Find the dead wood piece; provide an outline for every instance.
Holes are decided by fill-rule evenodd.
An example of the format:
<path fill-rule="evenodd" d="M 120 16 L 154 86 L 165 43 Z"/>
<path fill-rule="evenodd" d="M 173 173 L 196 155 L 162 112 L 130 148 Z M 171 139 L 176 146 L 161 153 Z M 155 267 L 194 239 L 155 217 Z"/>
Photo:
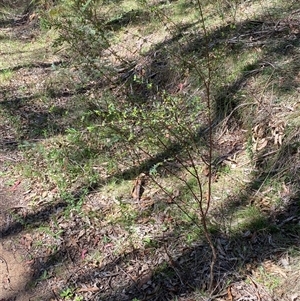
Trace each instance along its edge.
<path fill-rule="evenodd" d="M 147 177 L 146 174 L 142 173 L 136 178 L 134 185 L 134 186 L 131 193 L 132 197 L 135 201 L 139 201 L 141 198 L 144 192 L 145 188 L 146 181 Z"/>

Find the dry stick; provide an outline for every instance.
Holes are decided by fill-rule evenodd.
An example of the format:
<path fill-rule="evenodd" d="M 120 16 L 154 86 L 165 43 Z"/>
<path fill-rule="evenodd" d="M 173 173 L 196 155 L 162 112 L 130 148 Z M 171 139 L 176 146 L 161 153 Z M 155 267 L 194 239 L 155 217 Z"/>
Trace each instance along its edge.
<path fill-rule="evenodd" d="M 59 301 L 60 300 L 55 291 L 53 290 L 55 289 L 51 289 L 53 295 L 55 299 L 55 300 Z"/>
<path fill-rule="evenodd" d="M 177 157 L 176 158 L 185 170 L 189 171 L 197 180 L 199 191 L 199 196 L 196 195 L 193 189 L 186 180 L 177 176 L 177 178 L 183 182 L 190 191 L 199 205 L 201 216 L 202 217 L 201 222 L 205 235 L 213 254 L 212 261 L 210 267 L 210 278 L 209 289 L 212 293 L 214 275 L 213 271 L 217 256 L 215 248 L 207 226 L 207 216 L 210 205 L 211 195 L 211 190 L 209 192 L 206 208 L 203 208 L 203 196 L 202 185 L 199 174 L 194 161 L 189 151 L 188 150 L 188 155 L 191 161 L 192 167 L 195 173 L 195 174 L 191 173 L 188 168 L 184 165 L 182 161 Z M 182 212 L 186 214 L 195 225 L 199 228 L 201 227 L 199 225 L 179 203 L 175 201 L 175 203 Z M 152 177 L 152 180 L 171 198 L 174 196 L 170 193 L 159 183 Z M 209 162 L 211 162 L 212 155 L 212 135 L 210 135 L 210 158 Z M 211 189 L 211 163 L 209 165 L 210 170 L 209 179 L 210 179 L 209 188 Z M 168 168 L 164 167 L 167 171 L 176 176 L 176 174 L 170 170 Z M 158 137 L 158 139 L 163 146 L 166 147 L 165 143 Z M 212 132 L 210 129 L 210 133 Z"/>
<path fill-rule="evenodd" d="M 202 184 L 200 178 L 200 176 L 197 169 L 195 165 L 195 163 L 189 151 L 188 150 L 188 155 L 190 159 L 192 166 L 193 169 L 195 173 L 195 177 L 197 181 L 199 192 L 199 198 L 196 199 L 198 202 L 202 217 L 204 216 L 203 205 L 203 193 Z"/>
<path fill-rule="evenodd" d="M 193 196 L 196 200 L 199 198 L 195 193 L 193 189 L 188 182 L 184 179 L 180 177 L 170 169 L 165 166 L 164 165 L 165 170 L 176 177 L 178 179 L 187 187 L 192 194 Z M 194 220 L 194 219 L 178 202 L 174 201 L 174 202 L 177 206 L 197 227 L 201 229 L 197 221 Z M 155 179 L 155 178 L 151 176 L 151 178 L 156 185 L 167 195 L 172 199 L 174 199 L 174 196 L 168 191 L 159 183 Z M 190 172 L 188 169 L 178 157 L 176 158 L 181 165 L 184 169 Z M 167 148 L 167 146 L 158 136 L 157 138 L 164 148 Z M 153 157 L 148 152 L 142 149 L 141 149 L 144 153 L 151 157 Z M 150 130 L 154 132 L 154 129 L 150 128 Z M 192 176 L 196 176 L 194 175 L 192 174 Z"/>
<path fill-rule="evenodd" d="M 180 177 L 170 169 L 169 169 L 165 166 L 163 167 L 171 174 L 177 177 L 177 179 L 178 179 L 183 182 L 190 191 L 195 199 L 197 199 L 198 198 L 193 189 L 188 182 L 184 179 Z M 159 141 L 163 146 L 163 147 L 167 149 L 167 145 L 158 137 L 157 138 Z M 181 160 L 176 156 L 176 158 L 181 165 L 188 171 L 188 170 Z M 155 131 L 151 128 L 150 129 L 151 131 Z M 169 193 L 166 194 L 169 196 Z M 159 187 L 161 188 L 160 185 Z M 165 191 L 164 189 L 163 191 Z"/>
<path fill-rule="evenodd" d="M 208 33 L 205 25 L 203 12 L 201 4 L 199 0 L 198 1 L 198 6 L 203 29 L 204 33 L 206 50 L 205 52 L 207 67 L 208 74 L 207 79 L 204 73 L 196 67 L 195 70 L 199 77 L 199 78 L 203 80 L 206 92 L 207 98 L 208 120 L 209 129 L 208 127 L 209 141 L 209 153 L 208 166 L 209 170 L 208 187 L 208 194 L 206 208 L 203 208 L 202 196 L 201 194 L 200 200 L 195 194 L 193 190 L 184 179 L 179 179 L 185 183 L 199 204 L 200 211 L 202 218 L 201 222 L 205 233 L 205 236 L 211 249 L 212 253 L 212 259 L 210 269 L 210 277 L 209 290 L 212 291 L 214 279 L 214 267 L 217 259 L 217 255 L 216 250 L 209 232 L 207 225 L 207 217 L 208 211 L 210 207 L 211 202 L 212 170 L 212 124 L 211 93 L 211 78 L 212 72 L 211 61 L 209 53 L 209 48 Z M 198 185 L 200 179 L 196 174 Z M 202 191 L 202 186 L 200 181 L 200 191 Z M 193 170 L 196 171 L 195 166 L 194 164 Z M 190 65 L 194 68 L 193 64 Z M 164 142 L 162 146 L 165 146 Z M 187 168 L 186 170 L 190 172 Z"/>
<path fill-rule="evenodd" d="M 174 200 L 174 202 L 179 209 L 191 220 L 194 224 L 195 225 L 201 230 L 201 228 L 197 221 L 186 211 L 184 207 L 183 207 L 175 200 L 174 195 L 169 192 L 166 188 L 157 181 L 156 181 L 154 177 L 151 177 L 151 178 L 156 185 L 169 197 Z M 167 171 L 169 170 L 167 169 L 166 169 Z M 187 185 L 188 187 L 188 182 Z M 189 190 L 191 189 L 190 187 Z"/>
<path fill-rule="evenodd" d="M 231 117 L 234 113 L 236 111 L 240 108 L 244 106 L 253 105 L 257 104 L 257 102 L 250 102 L 246 103 L 242 103 L 235 107 L 225 119 L 218 124 L 218 125 L 223 124 L 223 125 L 225 129 L 221 132 L 216 140 L 220 140 L 222 136 L 223 136 L 227 129 L 225 126 Z"/>
<path fill-rule="evenodd" d="M 177 176 L 177 178 L 183 182 L 198 202 L 202 218 L 201 223 L 205 232 L 205 236 L 211 249 L 212 253 L 212 259 L 210 267 L 210 278 L 209 289 L 212 293 L 213 284 L 214 280 L 214 267 L 216 262 L 217 256 L 216 250 L 207 226 L 207 217 L 208 211 L 210 207 L 211 202 L 212 170 L 212 130 L 213 126 L 212 122 L 211 95 L 211 78 L 212 72 L 211 61 L 209 53 L 209 45 L 208 34 L 205 23 L 204 19 L 204 15 L 202 10 L 202 6 L 199 0 L 197 0 L 198 7 L 200 14 L 200 19 L 204 33 L 205 43 L 205 52 L 208 75 L 207 77 L 199 68 L 195 68 L 196 72 L 204 83 L 205 88 L 207 97 L 208 121 L 209 127 L 208 131 L 209 137 L 209 153 L 208 166 L 209 170 L 208 187 L 208 195 L 207 199 L 206 208 L 203 207 L 203 199 L 202 186 L 198 172 L 196 168 L 195 163 L 191 155 L 189 154 L 195 174 L 191 173 L 191 171 L 183 164 L 181 160 L 176 156 L 176 158 L 185 170 L 189 172 L 192 176 L 196 178 L 199 186 L 200 197 L 196 195 L 192 188 L 185 180 Z M 167 195 L 172 197 L 170 193 L 156 181 L 153 179 L 156 183 Z M 180 210 L 187 214 L 183 208 L 177 203 L 176 203 Z M 165 147 L 166 147 L 165 143 L 158 138 L 160 143 Z M 170 18 L 162 13 L 162 15 L 170 21 Z M 172 174 L 176 176 L 171 170 L 168 171 Z M 171 19 L 172 24 L 177 26 Z M 192 68 L 194 64 L 190 63 Z M 198 223 L 194 223 L 198 226 L 199 227 Z M 169 170 L 165 167 L 164 167 L 167 171 Z M 185 62 L 188 64 L 190 62 Z"/>
<path fill-rule="evenodd" d="M 165 252 L 167 255 L 169 259 L 170 263 L 170 267 L 172 267 L 172 268 L 175 272 L 181 283 L 181 285 L 184 285 L 184 282 L 183 282 L 179 272 L 177 270 L 177 266 L 179 266 L 179 264 L 175 262 L 173 258 L 167 249 L 166 245 L 164 243 L 163 245 Z"/>
<path fill-rule="evenodd" d="M 204 33 L 205 43 L 205 47 L 206 49 L 205 54 L 207 66 L 207 70 L 208 74 L 207 79 L 202 77 L 204 76 L 196 65 L 196 71 L 199 75 L 204 81 L 206 91 L 207 103 L 208 115 L 209 133 L 208 131 L 209 139 L 209 155 L 208 166 L 209 170 L 208 185 L 208 189 L 207 202 L 205 211 L 203 211 L 203 206 L 200 206 L 201 214 L 205 213 L 202 220 L 202 225 L 204 229 L 205 236 L 210 246 L 212 253 L 212 258 L 210 268 L 210 276 L 209 291 L 212 292 L 214 281 L 214 268 L 217 258 L 216 248 L 215 247 L 210 234 L 208 230 L 207 223 L 207 214 L 210 207 L 211 202 L 212 184 L 212 126 L 211 128 L 212 122 L 211 95 L 211 80 L 212 72 L 211 61 L 209 51 L 209 44 L 207 28 L 206 28 L 202 6 L 199 0 L 197 0 L 197 3 L 200 14 L 200 19 Z"/>

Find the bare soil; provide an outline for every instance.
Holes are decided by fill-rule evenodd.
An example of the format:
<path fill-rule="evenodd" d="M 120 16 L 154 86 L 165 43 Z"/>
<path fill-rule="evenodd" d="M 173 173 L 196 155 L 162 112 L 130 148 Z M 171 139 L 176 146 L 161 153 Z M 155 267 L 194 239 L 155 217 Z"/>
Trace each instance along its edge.
<path fill-rule="evenodd" d="M 9 229 L 11 217 L 10 209 L 16 208 L 23 206 L 22 201 L 22 189 L 19 183 L 15 183 L 15 186 L 10 187 L 7 185 L 5 177 L 1 176 L 0 179 L 0 294 L 1 300 L 6 301 L 12 300 L 17 301 L 24 301 L 29 300 L 25 293 L 28 279 L 31 272 L 28 264 L 25 263 L 24 250 L 20 250 L 18 240 L 13 233 L 9 233 Z M 4 163 L 7 159 L 4 154 L 0 155 L 0 174 L 5 172 L 6 168 Z"/>

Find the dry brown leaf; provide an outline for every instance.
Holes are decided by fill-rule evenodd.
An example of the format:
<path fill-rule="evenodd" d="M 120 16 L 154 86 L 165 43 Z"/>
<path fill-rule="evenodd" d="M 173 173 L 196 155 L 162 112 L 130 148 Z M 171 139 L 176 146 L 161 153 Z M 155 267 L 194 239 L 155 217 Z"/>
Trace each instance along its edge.
<path fill-rule="evenodd" d="M 144 276 L 140 278 L 138 283 L 138 287 L 141 288 L 150 281 L 151 281 L 152 276 L 152 272 L 150 270 L 149 272 L 143 275 Z"/>
<path fill-rule="evenodd" d="M 209 170 L 209 166 L 205 165 L 203 169 L 202 170 L 202 174 L 207 177 L 208 177 L 210 173 Z"/>
<path fill-rule="evenodd" d="M 262 140 L 257 140 L 255 144 L 255 150 L 258 151 L 259 151 L 266 147 L 268 143 L 268 139 L 264 138 L 260 139 Z"/>
<path fill-rule="evenodd" d="M 285 278 L 287 278 L 287 275 L 282 268 L 277 265 L 271 261 L 269 260 L 268 260 L 263 263 L 263 265 L 264 269 L 268 272 L 274 274 L 279 274 L 283 276 Z"/>
<path fill-rule="evenodd" d="M 275 126 L 272 126 L 272 134 L 274 141 L 274 145 L 282 145 L 283 136 L 284 136 L 285 123 L 284 121 L 280 121 L 276 123 Z"/>
<path fill-rule="evenodd" d="M 30 234 L 26 234 L 20 239 L 20 243 L 25 246 L 28 250 L 31 249 L 32 244 L 33 240 L 33 239 Z"/>
<path fill-rule="evenodd" d="M 95 292 L 99 291 L 99 288 L 96 286 L 87 286 L 89 287 L 85 287 L 78 289 L 80 290 L 77 290 L 78 293 L 83 292 Z"/>
<path fill-rule="evenodd" d="M 69 240 L 66 245 L 68 247 L 74 247 L 78 246 L 78 238 L 74 236 L 72 236 Z"/>
<path fill-rule="evenodd" d="M 228 298 L 228 300 L 233 301 L 233 296 L 231 290 L 231 286 L 229 286 L 227 290 Z"/>

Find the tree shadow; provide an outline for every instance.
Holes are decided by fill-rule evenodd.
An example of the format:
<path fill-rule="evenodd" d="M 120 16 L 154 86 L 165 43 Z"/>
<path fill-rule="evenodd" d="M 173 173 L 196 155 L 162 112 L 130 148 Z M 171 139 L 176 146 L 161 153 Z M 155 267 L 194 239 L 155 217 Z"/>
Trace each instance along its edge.
<path fill-rule="evenodd" d="M 157 254 L 153 248 L 138 249 L 117 257 L 100 267 L 92 268 L 79 276 L 74 275 L 68 280 L 71 285 L 87 284 L 93 281 L 99 290 L 91 299 L 100 300 L 129 300 L 135 298 L 145 300 L 165 300 L 186 295 L 197 290 L 203 290 L 207 289 L 209 264 L 211 256 L 208 245 L 204 242 L 182 249 L 174 244 L 179 234 L 175 231 L 165 238 L 155 237 L 158 242 L 157 247 L 161 246 L 162 262 L 157 261 Z M 297 193 L 285 205 L 280 212 L 271 212 L 271 218 L 266 220 L 268 227 L 257 232 L 255 240 L 241 232 L 230 235 L 222 233 L 213 234 L 214 240 L 220 251 L 215 272 L 218 289 L 224 288 L 227 279 L 235 276 L 237 271 L 245 269 L 247 264 L 259 265 L 260 263 L 278 253 L 278 248 L 284 252 L 291 247 L 299 247 L 299 239 L 295 239 L 295 235 L 299 236 L 299 229 L 296 224 L 299 213 L 299 179 L 293 179 L 294 173 L 290 175 L 284 173 L 288 180 L 292 181 L 297 188 Z M 299 142 L 296 137 L 291 143 L 282 147 L 281 155 L 277 159 L 278 166 L 274 165 L 271 171 L 265 172 L 265 167 L 259 163 L 256 167 L 260 170 L 254 175 L 252 181 L 244 191 L 234 196 L 235 202 L 228 198 L 223 214 L 229 217 L 238 206 L 243 207 L 249 205 L 253 196 L 270 176 L 275 177 L 285 171 L 284 166 L 288 165 L 288 160 L 298 154 Z M 221 120 L 230 115 L 238 103 L 232 103 L 232 99 L 247 81 L 250 73 L 245 73 L 223 91 L 219 90 L 216 94 L 216 122 Z M 138 173 L 148 171 L 150 167 L 172 156 L 180 155 L 191 142 L 186 140 L 184 143 L 174 144 L 161 153 L 144 161 L 141 165 L 113 175 L 112 178 L 131 179 Z M 26 225 L 35 228 L 51 219 L 56 213 L 58 208 L 67 208 L 67 202 L 59 202 L 55 205 L 46 206 L 36 213 L 26 217 L 24 224 L 14 223 L 5 231 L 0 234 L 1 237 L 7 237 L 24 230 Z M 72 251 L 65 244 L 59 251 L 46 258 L 42 266 L 38 267 L 40 271 L 35 274 L 31 281 L 39 279 L 43 270 L 63 261 L 77 251 L 74 260 L 81 250 L 80 246 L 74 247 Z M 151 267 L 139 273 L 129 268 L 130 262 L 138 258 L 150 263 Z M 204 138 L 208 130 L 207 126 L 199 129 L 192 140 L 196 140 Z M 196 39 L 187 51 L 194 52 L 203 44 L 203 40 Z M 174 252 L 170 255 L 163 246 L 171 245 Z M 214 41 L 223 36 L 221 31 L 210 39 Z M 266 153 L 259 155 L 257 162 L 264 161 Z M 255 220 L 248 225 L 252 229 L 256 229 Z M 167 87 L 168 82 L 165 76 L 162 87 Z M 46 125 L 49 121 L 47 115 L 41 115 L 45 120 Z M 149 75 L 154 70 L 150 62 Z M 286 234 L 290 231 L 296 231 L 290 236 Z M 258 62 L 251 66 L 256 69 Z M 30 118 L 40 118 L 39 114 Z M 78 190 L 74 195 L 79 194 L 79 199 L 81 194 Z M 291 216 L 295 216 L 297 218 L 289 220 Z M 243 34 L 250 33 L 247 29 Z M 153 61 L 153 64 L 157 66 L 157 62 Z M 90 187 L 91 190 L 98 187 Z M 97 185 L 101 185 L 100 181 Z"/>
<path fill-rule="evenodd" d="M 91 89 L 100 89 L 103 87 L 101 83 L 90 83 L 69 89 L 66 85 L 59 89 L 53 88 L 51 82 L 41 91 L 38 91 L 34 94 L 30 94 L 20 91 L 16 91 L 14 87 L 7 87 L 0 89 L 2 96 L 0 103 L 0 107 L 5 118 L 9 120 L 10 126 L 15 134 L 13 136 L 6 130 L 4 124 L 2 130 L 3 134 L 0 140 L 0 144 L 4 149 L 11 150 L 15 150 L 20 146 L 27 144 L 35 145 L 35 143 L 50 137 L 60 134 L 65 134 L 66 129 L 76 127 L 82 117 L 83 112 L 89 113 L 91 110 L 89 103 L 83 103 L 75 100 L 82 97 Z M 45 74 L 49 73 L 54 64 L 50 63 L 38 63 L 36 64 L 31 64 L 20 66 L 16 66 L 11 69 L 18 70 L 25 68 L 42 68 Z M 42 98 L 52 101 L 35 101 Z"/>
<path fill-rule="evenodd" d="M 133 9 L 129 11 L 128 12 L 122 13 L 122 15 L 106 23 L 105 26 L 106 27 L 110 30 L 117 31 L 126 27 L 129 25 L 135 25 L 139 24 L 140 25 L 144 23 L 148 23 L 151 19 L 151 14 L 149 11 L 145 11 L 140 9 Z"/>
<path fill-rule="evenodd" d="M 114 256 L 112 250 L 106 260 L 96 264 L 96 267 L 90 267 L 83 272 L 79 270 L 68 277 L 66 285 L 70 287 L 83 287 L 91 285 L 96 289 L 89 300 L 130 300 L 134 298 L 142 300 L 168 300 L 185 296 L 198 291 L 203 292 L 207 290 L 211 250 L 200 234 L 198 240 L 191 244 L 178 244 L 178 238 L 185 233 L 179 224 L 161 235 L 152 237 L 150 242 L 142 248 L 135 248 L 121 255 Z M 264 224 L 257 225 L 255 217 L 251 219 L 247 227 L 251 234 L 246 236 L 246 231 L 242 229 L 231 232 L 221 228 L 210 233 L 218 249 L 218 258 L 215 268 L 215 280 L 216 290 L 224 292 L 229 279 L 234 282 L 239 279 L 237 273 L 245 269 L 244 276 L 251 275 L 251 270 L 247 272 L 247 267 L 255 268 L 261 265 L 264 261 L 277 259 L 288 250 L 300 247 L 299 233 L 300 229 L 298 223 L 300 211 L 300 179 L 296 169 L 300 159 L 297 151 L 299 143 L 299 132 L 294 135 L 292 139 L 282 146 L 279 158 L 269 158 L 273 164 L 267 164 L 269 169 L 260 163 L 249 184 L 239 193 L 224 200 L 222 217 L 229 220 L 233 213 L 237 211 L 252 205 L 254 195 L 259 191 L 262 185 L 267 180 L 282 178 L 288 184 L 295 185 L 295 193 L 288 198 L 278 210 L 271 209 L 265 216 Z M 37 271 L 29 282 L 34 283 L 40 281 L 42 274 L 60 263 L 67 264 L 79 260 L 85 247 L 86 238 L 71 245 L 69 235 L 65 235 L 63 243 L 58 250 L 36 263 Z M 28 224 L 31 228 L 36 228 L 54 218 L 57 211 L 68 207 L 67 203 L 59 202 L 52 206 L 47 206 L 34 214 L 26 216 L 23 224 L 15 223 L 4 232 L 0 236 L 4 238 L 22 232 Z M 101 250 L 107 252 L 103 247 L 110 248 L 110 244 L 98 244 L 99 238 L 92 236 L 88 240 L 96 240 L 91 251 Z M 71 233 L 81 230 L 76 224 L 67 230 Z M 264 160 L 266 150 L 259 155 L 257 162 Z M 78 201 L 82 193 L 78 191 L 74 195 Z M 113 235 L 122 235 L 118 232 Z M 290 167 L 286 172 L 286 166 Z"/>
<path fill-rule="evenodd" d="M 0 69 L 0 73 L 10 71 L 17 71 L 21 69 L 31 68 L 35 68 L 48 69 L 59 67 L 62 63 L 63 65 L 63 61 L 59 60 L 60 61 L 54 61 L 50 63 L 42 62 L 34 62 L 26 64 L 18 65 L 8 68 L 6 68 Z M 32 53 L 32 51 L 21 51 L 17 53 L 21 53 Z M 7 55 L 9 53 L 2 53 L 3 55 Z M 5 90 L 3 90 L 2 93 L 5 93 Z"/>
<path fill-rule="evenodd" d="M 262 166 L 254 174 L 252 180 L 243 190 L 234 196 L 224 200 L 223 218 L 230 219 L 233 213 L 244 208 L 251 206 L 253 198 L 260 189 L 262 184 L 268 179 L 278 180 L 278 177 L 282 178 L 290 184 L 295 185 L 295 194 L 289 196 L 289 201 L 283 200 L 283 205 L 277 210 L 270 209 L 265 215 L 263 223 L 258 224 L 256 218 L 252 217 L 246 228 L 227 232 L 226 229 L 219 228 L 217 232 L 211 232 L 215 245 L 218 250 L 218 259 L 215 266 L 215 281 L 216 291 L 221 292 L 225 295 L 229 280 L 233 282 L 240 279 L 238 273 L 243 270 L 243 277 L 252 276 L 251 271 L 268 260 L 277 260 L 291 248 L 297 249 L 300 245 L 299 234 L 300 228 L 298 224 L 300 211 L 300 178 L 293 164 L 300 161 L 299 155 L 293 151 L 299 142 L 297 138 L 299 133 L 290 142 L 283 146 L 280 157 L 276 158 L 269 170 Z M 152 243 L 156 242 L 155 247 L 149 245 L 114 258 L 107 263 L 103 263 L 78 277 L 74 275 L 71 282 L 76 285 L 87 285 L 91 283 L 97 286 L 98 290 L 91 300 L 131 300 L 135 298 L 139 300 L 171 300 L 197 292 L 205 292 L 208 286 L 208 279 L 211 256 L 211 251 L 208 245 L 199 237 L 199 241 L 191 245 L 176 245 L 181 232 L 174 229 L 161 236 L 154 237 Z M 148 267 L 147 272 L 140 269 L 146 262 Z M 288 172 L 284 174 L 287 164 L 290 168 Z M 261 153 L 260 159 L 265 158 L 265 153 Z"/>

